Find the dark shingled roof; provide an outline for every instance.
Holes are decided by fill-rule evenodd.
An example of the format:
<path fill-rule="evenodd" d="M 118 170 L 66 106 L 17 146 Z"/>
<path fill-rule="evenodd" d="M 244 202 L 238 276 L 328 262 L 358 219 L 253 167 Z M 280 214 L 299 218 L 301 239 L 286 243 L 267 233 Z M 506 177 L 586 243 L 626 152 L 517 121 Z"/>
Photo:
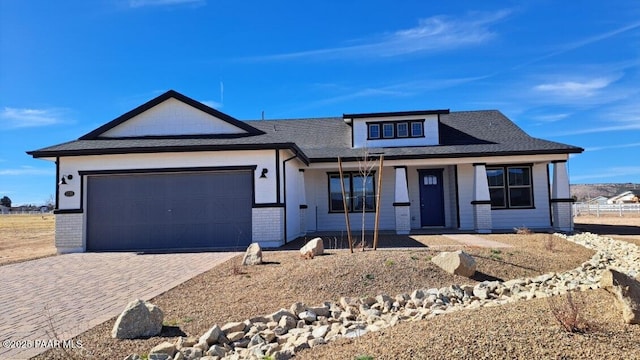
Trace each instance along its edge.
<path fill-rule="evenodd" d="M 29 152 L 33 157 L 45 157 L 110 154 L 218 150 L 289 149 L 298 153 L 305 162 L 326 162 L 337 161 L 338 156 L 348 161 L 362 156 L 363 149 L 351 149 L 351 126 L 345 123 L 342 117 L 328 118 L 247 121 L 246 124 L 257 130 L 246 135 L 234 136 L 196 136 L 129 138 L 99 138 L 99 132 L 93 131 L 89 140 L 86 135 L 77 140 Z M 383 152 L 386 159 L 443 158 L 518 155 L 581 153 L 583 149 L 573 146 L 531 137 L 497 110 L 453 112 L 440 115 L 440 145 L 404 147 L 369 148 L 370 152 L 375 153 Z"/>

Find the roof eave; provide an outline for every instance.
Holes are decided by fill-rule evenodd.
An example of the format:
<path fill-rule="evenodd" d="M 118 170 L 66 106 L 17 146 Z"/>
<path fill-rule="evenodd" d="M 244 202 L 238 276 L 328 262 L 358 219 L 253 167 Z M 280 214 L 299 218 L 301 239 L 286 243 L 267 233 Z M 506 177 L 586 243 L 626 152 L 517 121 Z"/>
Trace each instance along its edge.
<path fill-rule="evenodd" d="M 177 146 L 147 147 L 108 148 L 98 149 L 59 150 L 43 150 L 27 151 L 27 154 L 35 158 L 78 156 L 105 155 L 130 154 L 164 153 L 173 152 L 219 151 L 232 150 L 236 151 L 249 150 L 285 149 L 293 151 L 307 166 L 311 161 L 295 143 L 275 143 L 273 144 L 248 144 L 226 145 L 199 145 Z"/>
<path fill-rule="evenodd" d="M 584 150 L 581 148 L 576 148 L 572 149 L 567 149 L 562 151 L 556 150 L 521 151 L 503 152 L 488 152 L 466 153 L 433 154 L 419 154 L 397 155 L 392 155 L 376 154 L 376 156 L 384 155 L 384 160 L 405 160 L 449 158 L 480 157 L 495 157 L 521 155 L 538 155 L 583 153 Z M 338 162 L 337 157 L 313 157 L 309 159 L 311 163 L 317 163 Z M 341 157 L 341 160 L 346 162 L 351 161 L 360 161 L 362 157 L 352 156 L 350 157 Z"/>

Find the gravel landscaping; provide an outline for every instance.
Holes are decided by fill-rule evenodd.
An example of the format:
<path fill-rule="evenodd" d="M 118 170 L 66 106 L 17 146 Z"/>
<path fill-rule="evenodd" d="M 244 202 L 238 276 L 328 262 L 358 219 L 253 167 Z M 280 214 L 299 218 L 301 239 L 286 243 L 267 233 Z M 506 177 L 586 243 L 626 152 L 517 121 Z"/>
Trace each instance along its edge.
<path fill-rule="evenodd" d="M 265 265 L 242 268 L 238 257 L 151 300 L 165 312 L 165 327 L 162 336 L 144 340 L 116 340 L 109 337 L 114 319 L 76 337 L 85 345 L 84 357 L 121 359 L 132 353 L 144 354 L 164 340 L 174 341 L 178 335 L 197 337 L 214 325 L 271 313 L 280 308 L 288 308 L 297 300 L 313 306 L 326 301 L 337 301 L 340 296 L 362 297 L 380 294 L 400 294 L 422 288 L 443 287 L 453 284 L 472 284 L 486 280 L 507 280 L 572 269 L 591 257 L 593 251 L 547 234 L 521 235 L 487 235 L 490 240 L 511 244 L 514 248 L 494 249 L 463 247 L 477 260 L 478 272 L 473 279 L 449 275 L 433 265 L 429 259 L 440 251 L 425 249 L 365 251 L 352 254 L 344 250 L 332 250 L 326 255 L 309 260 L 302 259 L 296 251 L 264 252 Z M 482 357 L 494 352 L 499 357 L 500 352 L 484 346 L 485 342 L 504 343 L 504 351 L 522 348 L 522 355 L 532 350 L 532 344 L 540 344 L 540 339 L 555 339 L 542 330 L 558 333 L 558 340 L 567 336 L 555 322 L 544 299 L 449 314 L 439 318 L 400 325 L 350 341 L 343 340 L 300 353 L 301 358 L 350 358 L 363 353 L 379 358 L 441 357 L 447 354 L 457 357 Z M 638 330 L 632 326 L 621 326 L 618 321 L 600 321 L 598 328 L 605 330 L 584 335 L 573 335 L 571 339 L 583 336 L 596 337 L 620 330 L 622 341 L 629 338 L 631 347 L 638 344 Z M 589 291 L 587 301 L 595 309 L 606 309 L 608 296 L 593 296 Z M 36 357 L 40 359 L 63 359 L 69 355 L 51 351 Z M 605 356 L 618 354 L 595 347 L 591 350 Z M 510 332 L 530 339 L 514 341 L 508 340 Z M 381 344 L 359 347 L 368 342 Z M 549 349 L 565 349 L 550 344 Z M 535 317 L 546 317 L 542 322 Z M 388 336 L 387 341 L 378 338 Z"/>

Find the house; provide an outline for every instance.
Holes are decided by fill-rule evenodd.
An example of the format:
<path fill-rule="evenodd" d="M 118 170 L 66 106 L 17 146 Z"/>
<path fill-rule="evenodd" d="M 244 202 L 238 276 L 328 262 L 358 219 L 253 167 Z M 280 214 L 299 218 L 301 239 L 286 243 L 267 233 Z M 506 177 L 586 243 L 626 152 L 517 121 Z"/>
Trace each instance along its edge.
<path fill-rule="evenodd" d="M 9 210 L 10 210 L 9 208 L 3 205 L 0 205 L 0 214 L 9 214 Z"/>
<path fill-rule="evenodd" d="M 609 204 L 616 204 L 633 203 L 637 203 L 639 202 L 640 194 L 640 190 L 628 190 L 630 191 L 625 191 L 619 194 L 608 199 L 607 202 Z"/>
<path fill-rule="evenodd" d="M 368 230 L 374 229 L 375 207 L 380 206 L 379 229 L 405 234 L 424 228 L 484 233 L 523 226 L 533 229 L 572 230 L 571 202 L 566 162 L 570 154 L 583 152 L 581 148 L 531 137 L 498 111 L 462 111 L 436 110 L 348 114 L 341 117 L 291 120 L 241 121 L 174 91 L 169 91 L 75 140 L 29 152 L 33 157 L 54 161 L 56 165 L 56 246 L 59 252 L 219 248 L 243 247 L 254 241 L 265 247 L 276 247 L 304 234 L 345 229 L 344 206 L 350 215 L 352 230 L 362 229 L 361 213 L 365 211 L 364 227 Z M 382 170 L 374 166 L 366 177 L 358 171 L 365 155 L 370 159 L 384 158 Z M 338 159 L 342 159 L 343 177 L 346 199 L 342 201 Z M 376 187 L 382 175 L 381 189 Z"/>
<path fill-rule="evenodd" d="M 607 204 L 608 198 L 607 198 L 604 196 L 597 196 L 597 197 L 590 199 L 586 201 L 587 204 L 596 205 L 603 205 Z"/>

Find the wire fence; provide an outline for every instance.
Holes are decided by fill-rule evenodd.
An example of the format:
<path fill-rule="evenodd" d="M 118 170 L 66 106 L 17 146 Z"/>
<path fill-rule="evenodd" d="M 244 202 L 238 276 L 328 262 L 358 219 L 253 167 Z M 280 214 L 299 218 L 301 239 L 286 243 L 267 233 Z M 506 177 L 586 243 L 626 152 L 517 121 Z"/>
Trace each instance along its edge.
<path fill-rule="evenodd" d="M 573 203 L 573 214 L 578 216 L 581 215 L 593 215 L 597 216 L 604 215 L 614 215 L 623 216 L 626 214 L 640 214 L 640 203 L 611 204 L 602 204 L 594 203 L 596 204 L 586 203 Z"/>

